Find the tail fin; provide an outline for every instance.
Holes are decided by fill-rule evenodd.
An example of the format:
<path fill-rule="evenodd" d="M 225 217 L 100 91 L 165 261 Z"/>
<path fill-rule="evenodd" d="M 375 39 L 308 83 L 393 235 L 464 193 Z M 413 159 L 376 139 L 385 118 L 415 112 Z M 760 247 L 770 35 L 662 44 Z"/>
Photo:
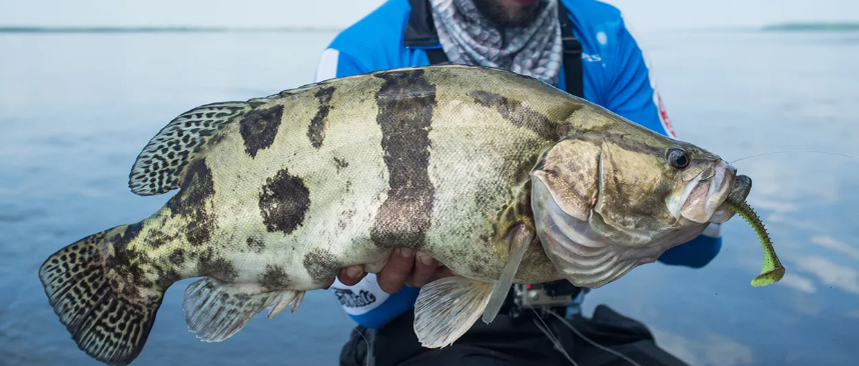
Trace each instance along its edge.
<path fill-rule="evenodd" d="M 102 254 L 107 252 L 108 241 L 116 237 L 114 233 L 123 233 L 125 226 L 120 226 L 85 238 L 54 253 L 41 266 L 39 276 L 53 309 L 72 336 L 80 349 L 99 361 L 112 365 L 126 365 L 138 356 L 146 341 L 163 298 L 163 292 L 156 299 L 130 301 L 114 290 L 107 279 Z"/>

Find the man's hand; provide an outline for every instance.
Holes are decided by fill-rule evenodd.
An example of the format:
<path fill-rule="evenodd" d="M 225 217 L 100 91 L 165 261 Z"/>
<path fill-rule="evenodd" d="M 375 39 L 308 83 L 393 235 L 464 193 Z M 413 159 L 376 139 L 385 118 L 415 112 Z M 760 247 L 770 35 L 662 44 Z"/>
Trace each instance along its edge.
<path fill-rule="evenodd" d="M 377 275 L 378 285 L 385 292 L 391 294 L 398 292 L 404 284 L 410 287 L 420 287 L 438 279 L 455 275 L 449 268 L 442 266 L 432 257 L 424 253 L 408 248 L 398 248 L 393 250 L 387 264 Z M 341 269 L 337 278 L 344 284 L 350 286 L 355 285 L 366 276 L 362 264 Z"/>

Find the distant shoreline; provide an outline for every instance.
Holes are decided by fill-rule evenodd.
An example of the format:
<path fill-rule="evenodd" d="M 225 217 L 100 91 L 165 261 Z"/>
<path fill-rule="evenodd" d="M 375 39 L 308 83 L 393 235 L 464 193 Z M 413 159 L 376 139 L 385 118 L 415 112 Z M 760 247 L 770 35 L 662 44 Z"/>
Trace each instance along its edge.
<path fill-rule="evenodd" d="M 835 32 L 852 31 L 859 31 L 859 22 L 835 22 L 831 23 L 817 22 L 794 22 L 792 23 L 784 23 L 765 26 L 760 30 L 765 31 L 779 31 L 783 32 L 796 31 Z"/>
<path fill-rule="evenodd" d="M 247 28 L 215 27 L 6 27 L 0 26 L 0 33 L 286 33 L 309 32 L 330 32 L 343 30 L 341 28 L 331 27 L 293 27 Z"/>
<path fill-rule="evenodd" d="M 262 27 L 258 28 L 174 26 L 166 27 L 157 26 L 127 27 L 116 27 L 112 26 L 104 27 L 64 27 L 14 26 L 0 26 L 0 34 L 5 33 L 298 33 L 337 32 L 342 31 L 343 27 Z M 859 22 L 839 22 L 835 23 L 817 22 L 793 22 L 789 23 L 774 24 L 756 28 L 735 28 L 731 27 L 721 28 L 689 29 L 693 31 L 723 31 L 734 32 L 738 31 L 791 32 L 846 32 L 859 31 Z"/>

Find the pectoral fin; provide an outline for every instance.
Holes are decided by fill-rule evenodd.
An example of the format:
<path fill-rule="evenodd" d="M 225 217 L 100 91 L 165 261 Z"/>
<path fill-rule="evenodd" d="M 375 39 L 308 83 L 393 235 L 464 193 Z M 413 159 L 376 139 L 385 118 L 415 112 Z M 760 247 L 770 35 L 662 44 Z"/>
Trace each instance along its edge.
<path fill-rule="evenodd" d="M 509 250 L 508 259 L 499 279 L 495 284 L 473 280 L 458 276 L 447 277 L 433 282 L 423 287 L 416 301 L 414 328 L 421 345 L 428 348 L 439 348 L 452 344 L 473 326 L 479 316 L 483 313 L 483 321 L 488 324 L 494 320 L 505 300 L 525 252 L 536 234 L 523 223 L 510 230 L 507 241 Z"/>
<path fill-rule="evenodd" d="M 452 276 L 435 281 L 423 287 L 416 301 L 415 310 L 414 330 L 422 346 L 429 348 L 438 348 L 450 345 L 471 328 L 483 312 L 489 300 L 492 290 L 492 284 L 473 280 L 458 276 Z"/>
<path fill-rule="evenodd" d="M 520 224 L 512 229 L 508 235 L 508 259 L 499 279 L 492 290 L 492 293 L 482 319 L 487 324 L 492 322 L 500 310 L 506 298 L 515 277 L 517 271 L 527 249 L 535 236 L 535 232 L 524 224 Z"/>

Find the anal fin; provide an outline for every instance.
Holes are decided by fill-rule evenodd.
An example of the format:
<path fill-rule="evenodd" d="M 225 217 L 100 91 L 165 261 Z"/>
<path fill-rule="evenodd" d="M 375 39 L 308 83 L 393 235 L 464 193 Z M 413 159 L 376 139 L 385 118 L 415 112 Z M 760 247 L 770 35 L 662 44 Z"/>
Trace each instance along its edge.
<path fill-rule="evenodd" d="M 306 292 L 302 291 L 298 293 L 291 309 L 291 313 L 293 314 L 296 312 L 304 297 L 305 293 Z"/>
<path fill-rule="evenodd" d="M 437 280 L 422 287 L 415 304 L 415 312 L 414 329 L 420 343 L 426 348 L 438 348 L 450 345 L 471 328 L 483 312 L 489 300 L 493 287 L 491 283 L 477 281 L 458 276 L 452 276 Z"/>
<path fill-rule="evenodd" d="M 294 314 L 301 302 L 304 296 L 305 291 L 284 291 L 279 294 L 274 301 L 274 305 L 273 305 L 271 310 L 267 316 L 268 319 L 271 319 L 278 314 L 287 307 L 290 303 L 294 303 L 291 312 Z"/>
<path fill-rule="evenodd" d="M 281 293 L 277 292 L 259 292 L 254 288 L 240 285 L 223 283 L 211 278 L 204 278 L 193 283 L 186 289 L 183 304 L 186 323 L 190 330 L 196 333 L 197 337 L 206 342 L 219 342 L 231 337 L 247 324 L 253 316 L 270 306 Z"/>

